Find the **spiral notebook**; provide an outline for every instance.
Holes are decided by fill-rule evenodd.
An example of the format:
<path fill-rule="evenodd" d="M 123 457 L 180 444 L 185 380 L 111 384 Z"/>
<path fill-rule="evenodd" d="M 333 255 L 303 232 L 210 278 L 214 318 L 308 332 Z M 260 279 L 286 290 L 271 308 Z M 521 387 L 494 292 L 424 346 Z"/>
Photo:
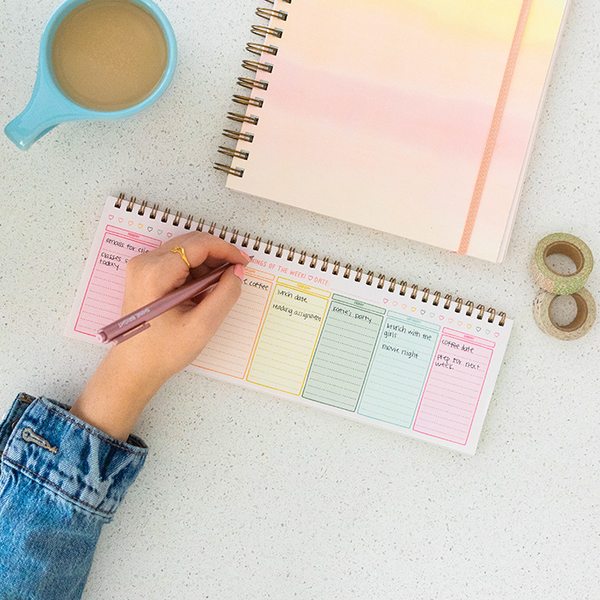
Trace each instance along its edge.
<path fill-rule="evenodd" d="M 224 131 L 226 139 L 215 167 L 228 173 L 227 184 L 229 188 L 499 263 L 506 253 L 552 63 L 569 0 L 277 0 L 257 9 L 257 24 L 251 28 L 251 40 L 233 101 L 238 108 L 227 115 L 233 124 Z"/>
<path fill-rule="evenodd" d="M 152 250 L 171 238 L 191 230 L 208 231 L 255 255 L 246 270 L 241 297 L 209 344 L 188 369 L 192 371 L 274 395 L 466 453 L 474 454 L 513 323 L 503 314 L 489 308 L 380 275 L 268 241 L 176 213 L 122 197 L 108 197 L 66 328 L 66 335 L 97 344 L 96 330 L 119 318 L 124 289 L 126 263 L 137 254 Z"/>

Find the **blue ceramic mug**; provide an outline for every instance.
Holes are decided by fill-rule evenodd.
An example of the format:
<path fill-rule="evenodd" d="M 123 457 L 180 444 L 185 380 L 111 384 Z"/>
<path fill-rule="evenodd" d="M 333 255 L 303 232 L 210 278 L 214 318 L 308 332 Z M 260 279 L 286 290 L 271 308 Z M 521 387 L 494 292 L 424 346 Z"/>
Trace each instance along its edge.
<path fill-rule="evenodd" d="M 57 125 L 66 121 L 89 120 L 107 120 L 130 116 L 139 112 L 157 100 L 164 92 L 172 80 L 177 60 L 177 49 L 175 36 L 172 27 L 161 9 L 151 0 L 128 0 L 141 7 L 154 18 L 161 28 L 167 45 L 167 63 L 161 78 L 148 96 L 137 104 L 122 110 L 106 111 L 89 109 L 77 103 L 66 95 L 61 88 L 54 74 L 51 57 L 52 46 L 55 33 L 62 21 L 71 11 L 89 0 L 66 0 L 52 15 L 42 35 L 37 76 L 31 99 L 25 109 L 5 127 L 5 132 L 9 139 L 21 149 L 26 151 L 36 141 Z"/>

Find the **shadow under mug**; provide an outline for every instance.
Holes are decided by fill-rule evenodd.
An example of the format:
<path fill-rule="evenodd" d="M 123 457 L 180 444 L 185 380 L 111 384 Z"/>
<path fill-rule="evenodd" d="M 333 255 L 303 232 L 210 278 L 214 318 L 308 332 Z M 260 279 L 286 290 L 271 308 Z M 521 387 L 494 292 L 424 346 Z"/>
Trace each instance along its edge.
<path fill-rule="evenodd" d="M 22 150 L 28 150 L 32 144 L 62 122 L 82 120 L 109 120 L 133 115 L 144 109 L 157 100 L 164 92 L 171 82 L 177 62 L 177 48 L 175 36 L 171 24 L 158 6 L 150 0 L 129 0 L 149 12 L 159 24 L 165 36 L 168 54 L 166 67 L 160 80 L 150 95 L 138 104 L 122 110 L 114 111 L 101 111 L 88 109 L 71 100 L 61 89 L 54 75 L 51 59 L 51 51 L 54 35 L 61 22 L 73 9 L 90 0 L 66 0 L 51 16 L 41 37 L 37 77 L 31 98 L 25 109 L 5 127 L 4 131 L 8 138 Z"/>

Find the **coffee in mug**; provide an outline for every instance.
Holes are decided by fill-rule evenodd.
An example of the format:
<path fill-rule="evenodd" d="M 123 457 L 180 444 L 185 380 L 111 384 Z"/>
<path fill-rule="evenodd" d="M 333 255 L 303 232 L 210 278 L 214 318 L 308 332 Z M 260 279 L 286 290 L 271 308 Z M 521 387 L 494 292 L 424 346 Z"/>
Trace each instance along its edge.
<path fill-rule="evenodd" d="M 88 109 L 103 111 L 118 111 L 134 106 L 149 96 L 159 83 L 166 68 L 168 55 L 166 38 L 159 24 L 153 16 L 141 6 L 128 0 L 90 0 L 71 11 L 58 26 L 53 38 L 51 50 L 51 64 L 57 82 L 64 93 L 74 101 Z"/>

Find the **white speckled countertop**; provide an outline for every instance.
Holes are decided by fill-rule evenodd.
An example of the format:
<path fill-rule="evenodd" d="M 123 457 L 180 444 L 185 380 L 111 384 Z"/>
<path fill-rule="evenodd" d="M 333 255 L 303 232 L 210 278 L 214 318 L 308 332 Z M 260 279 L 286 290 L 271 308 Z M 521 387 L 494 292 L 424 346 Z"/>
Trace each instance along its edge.
<path fill-rule="evenodd" d="M 514 319 L 515 325 L 475 458 L 471 458 L 285 401 L 189 373 L 179 374 L 159 392 L 135 429 L 151 447 L 150 457 L 113 523 L 104 529 L 84 598 L 90 600 L 115 598 L 244 600 L 249 599 L 509 599 L 580 600 L 597 598 L 600 570 L 600 322 L 582 340 L 564 343 L 540 333 L 530 313 L 535 290 L 528 264 L 537 241 L 550 232 L 565 231 L 581 237 L 600 258 L 600 14 L 596 0 L 573 0 L 536 142 L 507 259 L 497 266 L 230 191 L 212 168 L 256 2 L 236 0 L 203 3 L 160 0 L 178 36 L 180 62 L 172 87 L 155 106 L 132 120 L 116 123 L 73 123 L 61 125 L 24 153 L 0 136 L 0 412 L 4 412 L 19 391 L 73 402 L 105 350 L 64 338 L 63 329 L 106 195 L 124 192 L 320 254 L 497 307 Z M 4 0 L 1 5 L 0 120 L 4 127 L 28 102 L 35 78 L 39 36 L 57 2 Z M 600 301 L 600 266 L 592 274 L 587 287 Z"/>

